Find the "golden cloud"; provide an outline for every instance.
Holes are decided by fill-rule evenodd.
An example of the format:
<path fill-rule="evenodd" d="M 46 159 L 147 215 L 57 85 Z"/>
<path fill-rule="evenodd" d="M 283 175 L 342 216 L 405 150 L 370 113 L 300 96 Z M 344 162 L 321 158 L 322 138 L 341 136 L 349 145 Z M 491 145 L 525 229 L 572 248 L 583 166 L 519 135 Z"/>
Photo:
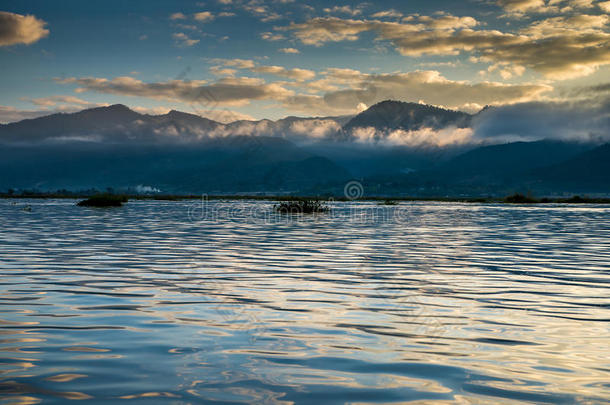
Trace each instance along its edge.
<path fill-rule="evenodd" d="M 277 29 L 291 32 L 305 45 L 322 46 L 325 42 L 356 41 L 363 32 L 375 32 L 378 40 L 390 41 L 397 51 L 406 56 L 417 57 L 424 55 L 455 55 L 466 52 L 479 56 L 481 60 L 493 63 L 511 63 L 534 70 L 551 79 L 563 79 L 591 74 L 601 66 L 610 64 L 610 34 L 606 31 L 610 18 L 606 15 L 577 15 L 570 17 L 558 17 L 535 22 L 523 29 L 514 33 L 496 30 L 474 29 L 480 23 L 473 18 L 444 15 L 439 17 L 419 16 L 405 18 L 402 23 L 373 20 L 342 19 L 335 17 L 315 18 L 299 24 L 295 23 Z"/>
<path fill-rule="evenodd" d="M 31 15 L 21 15 L 8 12 L 0 12 L 0 46 L 8 46 L 18 44 L 24 44 L 29 45 L 49 35 L 49 30 L 45 28 L 46 22 Z"/>

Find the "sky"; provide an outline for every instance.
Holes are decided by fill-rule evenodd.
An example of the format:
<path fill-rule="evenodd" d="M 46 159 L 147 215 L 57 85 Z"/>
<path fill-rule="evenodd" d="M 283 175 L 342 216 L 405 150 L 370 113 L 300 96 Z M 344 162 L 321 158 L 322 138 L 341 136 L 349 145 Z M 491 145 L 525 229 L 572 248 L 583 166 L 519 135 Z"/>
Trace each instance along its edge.
<path fill-rule="evenodd" d="M 354 114 L 384 99 L 425 103 L 474 113 L 488 105 L 500 106 L 533 103 L 560 104 L 598 105 L 608 99 L 610 88 L 610 1 L 590 0 L 453 0 L 346 2 L 280 0 L 138 1 L 27 0 L 13 1 L 0 0 L 0 122 L 4 123 L 57 112 L 70 112 L 92 107 L 120 103 L 142 113 L 161 114 L 173 109 L 194 113 L 223 122 L 245 119 L 277 119 L 287 116 L 332 116 Z"/>

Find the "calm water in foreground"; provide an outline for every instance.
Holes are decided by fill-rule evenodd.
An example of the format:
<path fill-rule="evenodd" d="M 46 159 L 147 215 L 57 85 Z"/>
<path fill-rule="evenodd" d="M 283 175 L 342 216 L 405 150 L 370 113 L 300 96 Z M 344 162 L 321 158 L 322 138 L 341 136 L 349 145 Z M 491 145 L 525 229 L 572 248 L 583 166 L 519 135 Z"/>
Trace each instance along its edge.
<path fill-rule="evenodd" d="M 603 403 L 610 400 L 610 206 L 517 206 L 444 203 L 406 203 L 388 208 L 369 203 L 336 203 L 331 214 L 300 217 L 274 216 L 271 202 L 131 202 L 121 209 L 82 209 L 69 200 L 25 201 L 0 200 L 0 403 L 63 403 L 81 399 L 102 403 L 310 403 L 317 404 L 354 403 Z M 21 210 L 29 203 L 32 212 Z"/>

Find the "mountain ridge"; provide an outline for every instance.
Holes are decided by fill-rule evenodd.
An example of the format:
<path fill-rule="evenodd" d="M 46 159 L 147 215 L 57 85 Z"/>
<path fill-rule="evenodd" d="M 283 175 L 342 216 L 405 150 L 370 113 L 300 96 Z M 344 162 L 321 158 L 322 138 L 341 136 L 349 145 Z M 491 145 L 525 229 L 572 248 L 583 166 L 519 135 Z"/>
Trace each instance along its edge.
<path fill-rule="evenodd" d="M 114 187 L 127 188 L 142 184 L 168 192 L 182 193 L 219 192 L 327 192 L 334 195 L 340 194 L 345 181 L 358 177 L 370 192 L 394 195 L 404 193 L 415 195 L 483 195 L 524 190 L 537 190 L 544 193 L 571 190 L 610 192 L 610 166 L 610 148 L 591 143 L 562 141 L 510 142 L 488 145 L 473 142 L 442 146 L 432 143 L 410 144 L 393 144 L 384 140 L 394 131 L 414 131 L 425 126 L 440 128 L 470 125 L 473 115 L 422 104 L 384 101 L 355 116 L 299 118 L 290 116 L 277 120 L 241 121 L 225 124 L 197 115 L 174 110 L 158 115 L 141 114 L 122 104 L 87 109 L 74 113 L 59 113 L 0 126 L 0 188 L 75 189 Z M 356 129 L 375 127 L 375 139 L 363 143 L 353 136 Z"/>
<path fill-rule="evenodd" d="M 90 108 L 71 113 L 62 112 L 0 125 L 0 142 L 5 141 L 24 142 L 51 141 L 55 138 L 65 139 L 76 138 L 93 141 L 119 141 L 123 138 L 128 141 L 151 142 L 189 142 L 207 137 L 224 136 L 231 134 L 269 135 L 304 140 L 310 139 L 334 141 L 341 139 L 350 139 L 350 133 L 357 128 L 374 127 L 381 132 L 394 129 L 416 130 L 426 126 L 436 129 L 452 125 L 458 127 L 469 124 L 471 116 L 465 113 L 422 104 L 386 100 L 376 104 L 357 115 L 314 117 L 303 117 L 289 116 L 275 120 L 239 120 L 228 123 L 223 123 L 195 114 L 172 110 L 165 114 L 152 115 L 139 113 L 122 104 Z"/>
<path fill-rule="evenodd" d="M 404 102 L 393 100 L 385 100 L 375 104 L 358 114 L 341 127 L 341 138 L 348 138 L 355 129 L 371 127 L 378 129 L 381 133 L 399 130 L 404 130 L 408 131 L 421 129 L 425 127 L 437 130 L 448 127 L 453 126 L 457 128 L 464 128 L 469 126 L 473 116 L 467 113 L 438 107 L 430 105 L 410 102 Z"/>

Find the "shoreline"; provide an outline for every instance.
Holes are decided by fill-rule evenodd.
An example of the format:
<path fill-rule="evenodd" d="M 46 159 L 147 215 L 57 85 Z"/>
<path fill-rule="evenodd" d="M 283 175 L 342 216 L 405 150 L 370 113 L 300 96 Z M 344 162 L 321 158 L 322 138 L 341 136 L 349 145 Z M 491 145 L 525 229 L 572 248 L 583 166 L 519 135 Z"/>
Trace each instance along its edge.
<path fill-rule="evenodd" d="M 171 195 L 143 195 L 115 194 L 125 197 L 130 200 L 157 201 L 178 201 L 199 200 L 203 198 L 209 200 L 229 200 L 236 201 L 245 200 L 268 201 L 290 201 L 311 200 L 348 202 L 352 201 L 369 202 L 377 202 L 383 205 L 391 206 L 400 202 L 441 202 L 495 204 L 530 205 L 559 204 L 610 204 L 610 198 L 595 198 L 575 196 L 569 197 L 534 198 L 517 195 L 519 199 L 514 196 L 500 197 L 419 197 L 407 196 L 401 197 L 367 196 L 352 200 L 345 197 L 321 196 L 258 195 L 242 195 L 238 194 L 232 195 Z M 95 194 L 64 194 L 52 193 L 12 194 L 0 193 L 0 199 L 22 200 L 27 199 L 86 199 Z"/>

